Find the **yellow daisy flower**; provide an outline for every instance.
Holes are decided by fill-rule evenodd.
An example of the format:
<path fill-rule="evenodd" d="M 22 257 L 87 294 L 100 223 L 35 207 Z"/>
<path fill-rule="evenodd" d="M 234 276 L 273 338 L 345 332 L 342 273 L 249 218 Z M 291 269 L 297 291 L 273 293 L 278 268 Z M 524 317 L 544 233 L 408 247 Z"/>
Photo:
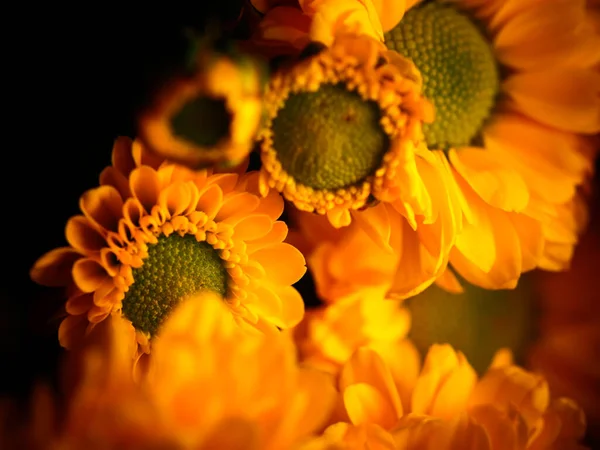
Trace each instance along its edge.
<path fill-rule="evenodd" d="M 348 419 L 335 424 L 326 430 L 322 438 L 323 448 L 336 444 L 369 445 L 379 444 L 383 448 L 395 449 L 450 448 L 485 449 L 507 448 L 524 449 L 553 449 L 576 448 L 585 431 L 585 417 L 574 401 L 564 398 L 553 398 L 543 377 L 528 372 L 512 364 L 509 352 L 500 351 L 485 375 L 480 379 L 460 352 L 455 352 L 449 345 L 435 345 L 430 349 L 419 375 L 410 386 L 405 386 L 406 380 L 397 380 L 387 366 L 387 360 L 371 349 L 359 348 L 343 367 L 338 382 L 338 388 Z M 408 407 L 401 401 L 399 389 L 411 391 Z M 404 357 L 399 351 L 394 358 Z"/>
<path fill-rule="evenodd" d="M 196 58 L 194 70 L 190 75 L 174 77 L 156 91 L 150 103 L 140 116 L 138 122 L 139 136 L 148 149 L 175 162 L 194 168 L 212 165 L 235 166 L 241 163 L 251 151 L 262 117 L 262 98 L 265 76 L 265 70 L 257 60 L 239 52 L 228 54 L 215 51 L 200 50 Z"/>
<path fill-rule="evenodd" d="M 410 58 L 423 73 L 425 94 L 436 106 L 436 122 L 423 127 L 428 148 L 445 151 L 467 206 L 463 210 L 464 226 L 450 255 L 451 266 L 471 283 L 487 288 L 513 288 L 522 272 L 538 267 L 550 270 L 566 269 L 583 224 L 576 189 L 592 169 L 590 142 L 580 134 L 600 132 L 600 74 L 591 69 L 600 59 L 600 37 L 593 30 L 583 1 L 524 2 L 507 5 L 500 1 L 482 2 L 457 0 L 448 2 L 434 1 L 418 5 L 407 12 L 402 21 L 385 36 L 387 46 Z"/>
<path fill-rule="evenodd" d="M 168 162 L 161 163 L 148 154 L 139 142 L 120 138 L 113 148 L 113 164 L 102 172 L 99 187 L 85 192 L 80 199 L 81 215 L 74 216 L 67 222 L 66 235 L 69 246 L 53 250 L 40 258 L 31 270 L 31 276 L 38 283 L 51 286 L 67 286 L 66 317 L 59 327 L 59 341 L 65 348 L 73 347 L 90 329 L 113 313 L 121 314 L 133 324 L 141 350 L 148 353 L 150 339 L 157 334 L 164 319 L 181 299 L 202 290 L 209 290 L 221 295 L 238 323 L 263 330 L 292 327 L 303 317 L 303 302 L 298 292 L 291 286 L 305 274 L 304 258 L 298 250 L 284 242 L 288 227 L 277 219 L 283 211 L 283 201 L 275 192 L 263 198 L 258 195 L 258 173 L 215 173 L 205 170 L 196 172 Z"/>
<path fill-rule="evenodd" d="M 63 381 L 66 387 L 64 397 L 60 399 L 64 407 L 64 415 L 55 414 L 60 403 L 47 396 L 38 396 L 33 405 L 33 420 L 18 435 L 21 448 L 46 449 L 240 449 L 285 449 L 301 442 L 320 430 L 332 407 L 336 393 L 329 377 L 316 371 L 298 366 L 292 341 L 283 333 L 271 336 L 260 333 L 249 334 L 242 331 L 217 295 L 205 294 L 185 300 L 166 321 L 150 358 L 150 368 L 147 375 L 136 381 L 131 377 L 132 363 L 127 348 L 131 343 L 129 330 L 130 323 L 115 313 L 92 330 L 84 345 L 69 353 Z"/>
<path fill-rule="evenodd" d="M 274 189 L 280 192 L 300 210 L 323 215 L 336 228 L 347 226 L 354 221 L 387 250 L 395 249 L 402 258 L 394 268 L 395 272 L 415 276 L 399 276 L 392 293 L 399 297 L 408 296 L 423 289 L 442 273 L 447 263 L 447 257 L 461 222 L 458 192 L 446 161 L 434 152 L 428 151 L 422 144 L 421 122 L 433 118 L 428 104 L 420 95 L 420 76 L 412 64 L 373 39 L 364 36 L 344 35 L 338 37 L 331 47 L 313 46 L 307 50 L 315 53 L 275 73 L 267 89 L 265 100 L 268 119 L 260 134 L 262 162 L 260 184 L 263 195 Z"/>

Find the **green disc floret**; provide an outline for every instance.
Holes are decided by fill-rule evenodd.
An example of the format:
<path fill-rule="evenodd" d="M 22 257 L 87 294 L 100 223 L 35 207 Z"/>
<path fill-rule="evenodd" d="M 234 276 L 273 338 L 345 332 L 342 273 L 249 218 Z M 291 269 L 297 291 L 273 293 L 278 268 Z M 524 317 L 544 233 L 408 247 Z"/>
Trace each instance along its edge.
<path fill-rule="evenodd" d="M 499 90 L 499 74 L 492 48 L 476 23 L 463 13 L 452 7 L 435 0 L 411 9 L 394 29 L 384 35 L 387 47 L 411 59 L 422 73 L 424 86 L 424 95 L 435 105 L 435 121 L 431 124 L 424 124 L 423 129 L 428 147 L 432 149 L 444 149 L 472 144 L 479 135 L 483 125 L 493 109 Z"/>
<path fill-rule="evenodd" d="M 185 297 L 206 290 L 214 291 L 224 297 L 227 292 L 228 274 L 218 253 L 212 246 L 205 242 L 198 242 L 193 235 L 180 236 L 176 232 L 167 237 L 163 235 L 158 238 L 158 243 L 149 245 L 148 254 L 141 267 L 133 270 L 134 282 L 126 293 L 123 302 L 123 313 L 133 324 L 136 329 L 155 335 L 160 325 L 176 305 Z"/>

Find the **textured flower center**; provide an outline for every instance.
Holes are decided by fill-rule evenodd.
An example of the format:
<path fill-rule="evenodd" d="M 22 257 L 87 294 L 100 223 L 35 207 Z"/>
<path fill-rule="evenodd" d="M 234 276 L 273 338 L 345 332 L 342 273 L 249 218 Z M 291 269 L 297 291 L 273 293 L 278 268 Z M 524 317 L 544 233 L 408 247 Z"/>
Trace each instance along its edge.
<path fill-rule="evenodd" d="M 314 189 L 328 189 L 333 190 L 355 185 L 374 173 L 382 165 L 382 159 L 389 147 L 389 140 L 380 123 L 381 117 L 380 108 L 376 102 L 364 100 L 357 92 L 348 91 L 344 83 L 322 84 L 316 92 L 299 92 L 290 94 L 272 122 L 273 136 L 273 147 L 284 170 L 292 176 L 297 182 Z"/>
<path fill-rule="evenodd" d="M 432 124 L 424 124 L 423 129 L 428 147 L 432 149 L 446 149 L 453 147 L 468 145 L 477 138 L 484 122 L 489 116 L 499 91 L 499 74 L 491 46 L 478 27 L 471 19 L 452 7 L 433 0 L 420 7 L 412 8 L 395 28 L 385 35 L 386 46 L 411 59 L 422 73 L 424 86 L 424 95 L 435 105 L 436 117 Z"/>
<path fill-rule="evenodd" d="M 173 116 L 171 123 L 174 134 L 191 142 L 201 147 L 209 147 L 214 146 L 222 139 L 228 137 L 231 121 L 231 116 L 226 107 L 226 100 L 200 96 L 188 102 Z"/>
<path fill-rule="evenodd" d="M 158 238 L 158 243 L 149 246 L 148 254 L 140 268 L 133 270 L 134 282 L 126 293 L 123 302 L 123 313 L 133 324 L 136 329 L 155 335 L 160 325 L 172 309 L 185 297 L 203 290 L 214 291 L 222 296 L 226 296 L 228 280 L 227 272 L 217 251 L 206 242 L 198 242 L 193 235 L 186 235 L 182 237 L 175 233 L 167 237 L 163 235 Z"/>

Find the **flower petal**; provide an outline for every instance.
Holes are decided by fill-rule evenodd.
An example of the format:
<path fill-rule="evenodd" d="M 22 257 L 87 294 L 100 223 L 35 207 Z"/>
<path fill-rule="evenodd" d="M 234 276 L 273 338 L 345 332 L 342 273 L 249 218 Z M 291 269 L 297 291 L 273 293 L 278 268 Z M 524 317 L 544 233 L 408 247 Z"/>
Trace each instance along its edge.
<path fill-rule="evenodd" d="M 53 250 L 45 254 L 36 261 L 30 272 L 30 276 L 35 282 L 45 286 L 66 286 L 72 281 L 72 277 L 71 273 L 73 265 L 82 255 L 70 247 L 61 247 Z"/>
<path fill-rule="evenodd" d="M 303 255 L 294 247 L 286 243 L 275 244 L 257 251 L 253 254 L 253 258 L 261 264 L 267 273 L 267 278 L 272 284 L 289 285 L 295 283 L 303 276 L 306 271 L 305 260 Z M 285 261 L 284 265 L 281 261 Z"/>
<path fill-rule="evenodd" d="M 546 70 L 542 72 L 528 72 L 516 74 L 508 77 L 503 84 L 503 89 L 510 97 L 521 112 L 542 123 L 562 130 L 580 133 L 595 133 L 600 132 L 600 74 L 593 71 L 570 69 L 572 70 Z"/>
<path fill-rule="evenodd" d="M 83 252 L 97 252 L 108 245 L 105 239 L 95 228 L 94 229 L 86 217 L 80 215 L 69 218 L 66 228 L 66 237 L 69 244 L 77 250 Z"/>
<path fill-rule="evenodd" d="M 151 213 L 152 207 L 157 204 L 160 192 L 160 181 L 157 172 L 150 167 L 146 166 L 141 166 L 133 171 L 130 176 L 130 188 L 133 196 L 139 200 L 141 204 L 148 213 Z"/>
<path fill-rule="evenodd" d="M 118 222 L 122 215 L 123 200 L 117 190 L 111 186 L 101 186 L 87 191 L 81 196 L 79 204 L 81 210 L 88 219 L 95 224 L 105 230 L 117 232 Z"/>
<path fill-rule="evenodd" d="M 458 151 L 451 149 L 448 156 L 454 167 L 457 171 L 469 184 L 481 198 L 492 206 L 508 211 L 520 211 L 525 208 L 529 200 L 529 194 L 526 183 L 517 172 L 484 149 L 478 148 L 465 147 Z"/>
<path fill-rule="evenodd" d="M 98 288 L 106 278 L 107 276 L 106 270 L 96 261 L 89 258 L 82 258 L 75 262 L 73 266 L 72 273 L 73 279 L 78 288 L 85 292 L 92 292 Z"/>

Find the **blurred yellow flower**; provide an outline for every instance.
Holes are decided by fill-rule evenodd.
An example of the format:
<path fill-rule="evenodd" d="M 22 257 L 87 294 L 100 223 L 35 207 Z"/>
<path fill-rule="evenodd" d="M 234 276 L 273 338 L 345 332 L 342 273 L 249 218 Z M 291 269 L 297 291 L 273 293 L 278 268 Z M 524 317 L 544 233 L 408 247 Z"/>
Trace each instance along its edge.
<path fill-rule="evenodd" d="M 292 341 L 283 333 L 270 336 L 260 333 L 249 334 L 241 330 L 219 297 L 210 293 L 185 300 L 166 321 L 150 358 L 150 366 L 148 374 L 137 381 L 131 377 L 132 361 L 126 349 L 131 343 L 127 329 L 131 325 L 115 313 L 93 329 L 84 346 L 69 353 L 65 382 L 67 393 L 64 399 L 66 415 L 53 421 L 49 414 L 59 405 L 46 396 L 39 396 L 33 410 L 37 420 L 24 429 L 20 441 L 23 448 L 44 449 L 240 449 L 285 449 L 303 441 L 319 430 L 329 414 L 335 397 L 335 390 L 329 377 L 316 371 L 298 366 Z"/>
<path fill-rule="evenodd" d="M 271 55 L 276 54 L 296 53 L 302 50 L 308 42 L 319 42 L 328 46 L 332 44 L 337 36 L 347 34 L 358 34 L 365 35 L 382 42 L 384 31 L 388 31 L 399 22 L 406 8 L 405 0 L 314 0 L 280 1 L 250 0 L 255 8 L 265 15 L 260 22 L 252 37 L 252 42 L 261 50 Z"/>
<path fill-rule="evenodd" d="M 386 300 L 382 297 L 374 295 L 358 298 L 349 298 L 324 306 L 307 311 L 303 320 L 294 330 L 299 353 L 303 363 L 335 375 L 358 347 L 364 346 L 384 352 L 389 348 L 397 350 L 408 333 L 411 321 L 409 313 L 398 301 Z M 417 354 L 415 349 L 415 359 Z"/>
<path fill-rule="evenodd" d="M 141 144 L 122 138 L 117 141 L 113 150 L 113 165 L 103 171 L 100 178 L 101 186 L 84 193 L 80 200 L 81 215 L 74 216 L 67 222 L 66 235 L 69 246 L 53 250 L 40 258 L 31 270 L 31 276 L 38 283 L 51 286 L 67 286 L 69 297 L 65 307 L 67 314 L 59 329 L 59 343 L 68 348 L 73 347 L 96 325 L 114 313 L 121 314 L 132 323 L 141 351 L 148 352 L 151 338 L 157 334 L 163 320 L 181 299 L 202 290 L 214 291 L 222 296 L 239 325 L 267 330 L 292 327 L 302 319 L 304 307 L 300 294 L 291 286 L 305 274 L 304 258 L 298 250 L 283 241 L 288 233 L 286 224 L 276 220 L 283 211 L 283 201 L 275 191 L 263 198 L 258 195 L 258 173 L 215 173 L 205 170 L 195 172 L 174 164 L 150 159 Z"/>
<path fill-rule="evenodd" d="M 230 55 L 213 51 L 201 50 L 196 57 L 195 66 L 191 75 L 175 77 L 155 92 L 150 103 L 139 117 L 138 125 L 139 136 L 148 149 L 163 157 L 195 169 L 213 165 L 230 167 L 241 164 L 251 151 L 262 117 L 262 98 L 266 69 L 262 68 L 258 60 L 238 52 Z"/>
<path fill-rule="evenodd" d="M 427 355 L 422 370 L 416 379 L 409 381 L 395 378 L 384 357 L 369 348 L 359 348 L 343 367 L 338 382 L 338 387 L 348 419 L 328 428 L 319 442 L 322 448 L 367 448 L 371 445 L 392 449 L 498 449 L 503 448 L 526 449 L 553 449 L 580 448 L 577 443 L 585 433 L 585 417 L 574 401 L 564 398 L 551 398 L 547 384 L 543 377 L 528 372 L 512 364 L 510 352 L 500 351 L 485 375 L 480 380 L 463 355 L 447 345 L 433 345 Z M 409 404 L 402 404 L 400 390 L 411 392 Z"/>

